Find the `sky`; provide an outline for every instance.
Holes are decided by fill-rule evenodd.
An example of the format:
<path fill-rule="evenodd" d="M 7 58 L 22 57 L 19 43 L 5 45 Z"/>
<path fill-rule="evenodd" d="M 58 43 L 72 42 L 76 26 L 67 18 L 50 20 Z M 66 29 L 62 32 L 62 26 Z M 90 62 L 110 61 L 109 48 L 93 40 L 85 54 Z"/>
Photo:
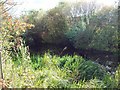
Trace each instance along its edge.
<path fill-rule="evenodd" d="M 53 8 L 58 5 L 59 2 L 64 1 L 73 3 L 74 2 L 81 1 L 79 0 L 11 0 L 18 3 L 18 4 L 20 4 L 15 7 L 14 8 L 11 12 L 11 14 L 14 14 L 16 16 L 21 14 L 23 10 L 24 11 L 31 10 L 33 9 L 37 10 L 41 9 L 45 10 L 45 11 L 50 9 Z M 115 1 L 118 1 L 116 0 L 93 0 L 96 1 L 99 3 L 100 3 L 110 6 L 108 5 L 113 5 Z M 89 2 L 90 1 L 92 0 L 85 0 Z"/>

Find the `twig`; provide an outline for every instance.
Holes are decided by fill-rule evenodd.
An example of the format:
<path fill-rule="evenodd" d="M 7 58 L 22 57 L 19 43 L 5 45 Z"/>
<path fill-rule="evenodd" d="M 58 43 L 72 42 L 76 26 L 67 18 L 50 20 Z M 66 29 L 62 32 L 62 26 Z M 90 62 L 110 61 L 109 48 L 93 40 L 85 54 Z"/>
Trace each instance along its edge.
<path fill-rule="evenodd" d="M 62 54 L 67 48 L 68 47 L 63 47 L 65 48 L 61 51 L 60 55 L 62 55 Z"/>

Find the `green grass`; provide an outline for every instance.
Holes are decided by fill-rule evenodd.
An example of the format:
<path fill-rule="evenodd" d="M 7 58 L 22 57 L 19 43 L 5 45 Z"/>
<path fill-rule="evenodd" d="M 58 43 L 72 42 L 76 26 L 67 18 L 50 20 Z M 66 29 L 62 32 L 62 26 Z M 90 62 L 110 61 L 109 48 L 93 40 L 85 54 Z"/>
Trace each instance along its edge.
<path fill-rule="evenodd" d="M 53 55 L 55 56 L 50 55 L 50 53 L 45 53 L 43 56 L 39 55 L 30 55 L 26 48 L 22 47 L 21 49 L 22 51 L 19 55 L 12 58 L 8 58 L 8 60 L 4 63 L 3 68 L 4 78 L 7 83 L 8 87 L 17 88 L 29 88 L 27 87 L 34 88 L 57 88 L 118 88 L 119 86 L 119 75 L 120 77 L 119 71 L 120 67 L 116 70 L 116 74 L 113 76 L 112 76 L 100 65 L 91 61 L 92 60 L 85 60 L 85 59 L 81 57 L 76 55 L 72 56 L 68 56 L 68 55 L 61 57 L 57 56 Z"/>

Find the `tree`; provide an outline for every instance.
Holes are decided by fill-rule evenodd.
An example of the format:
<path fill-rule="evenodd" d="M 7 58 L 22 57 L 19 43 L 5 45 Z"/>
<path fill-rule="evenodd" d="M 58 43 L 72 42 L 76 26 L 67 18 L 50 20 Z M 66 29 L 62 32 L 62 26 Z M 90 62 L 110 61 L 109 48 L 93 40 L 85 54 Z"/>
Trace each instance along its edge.
<path fill-rule="evenodd" d="M 9 6 L 10 2 L 9 4 L 8 0 L 4 0 L 6 1 L 0 1 L 0 23 L 1 21 L 0 26 L 0 33 L 2 34 L 1 28 L 2 26 L 2 22 L 5 15 L 7 11 L 11 9 L 15 4 L 11 4 L 12 5 L 9 7 L 5 7 L 5 4 L 8 4 Z M 0 40 L 0 79 L 3 79 L 2 66 L 2 49 L 3 45 L 2 47 L 3 41 L 2 39 L 1 41 L 2 37 L 2 35 L 0 35 L 0 39 L 1 38 Z"/>
<path fill-rule="evenodd" d="M 6 56 L 4 55 L 10 55 L 11 48 L 14 48 L 15 50 L 16 45 L 20 45 L 19 41 L 20 42 L 21 41 L 20 37 L 21 33 L 26 32 L 24 31 L 28 28 L 31 28 L 33 25 L 25 23 L 20 20 L 14 18 L 10 15 L 9 15 L 8 11 L 12 9 L 12 7 L 13 7 L 17 4 L 13 2 L 9 2 L 9 0 L 4 0 L 6 1 L 0 1 L 0 17 L 1 15 L 0 20 L 1 20 L 0 27 L 0 46 L 1 44 L 0 51 L 0 79 L 3 79 L 2 66 L 3 59 L 4 61 L 6 60 Z M 7 4 L 7 8 L 6 6 Z"/>
<path fill-rule="evenodd" d="M 100 50 L 107 51 L 115 52 L 119 49 L 117 49 L 118 45 L 117 22 L 117 9 L 113 7 L 109 7 L 105 6 L 103 7 L 97 11 L 93 15 L 90 13 L 88 14 L 89 18 L 89 23 L 87 23 L 85 19 L 86 18 L 86 14 L 84 17 L 84 15 L 76 18 L 75 23 L 72 24 L 70 29 L 66 34 L 69 39 L 73 44 L 76 48 L 82 48 L 87 49 L 91 48 Z M 74 18 L 75 20 L 75 17 Z"/>
<path fill-rule="evenodd" d="M 43 37 L 43 38 L 46 42 L 53 43 L 59 43 L 64 42 L 65 36 L 64 34 L 68 29 L 65 16 L 64 15 L 61 11 L 62 10 L 58 7 L 55 8 L 51 10 L 47 12 L 49 13 L 46 15 L 47 16 L 43 18 L 46 29 L 45 32 L 46 33 L 48 34 L 44 34 Z"/>
<path fill-rule="evenodd" d="M 1 27 L 2 29 L 2 23 L 3 19 L 6 14 L 6 12 L 10 10 L 10 9 L 17 4 L 9 2 L 7 1 L 9 0 L 4 0 L 6 1 L 0 1 L 0 34 L 2 34 Z M 3 43 L 4 41 L 2 39 L 2 35 L 0 35 L 0 79 L 3 79 L 2 64 L 2 53 Z M 8 7 L 5 7 L 6 4 L 11 6 Z M 2 84 L 2 87 L 6 86 L 3 84 L 3 80 L 1 86 Z"/>
<path fill-rule="evenodd" d="M 63 45 L 65 41 L 66 43 L 66 38 L 64 34 L 68 29 L 65 15 L 62 13 L 61 8 L 62 7 L 56 7 L 46 12 L 46 14 L 44 14 L 44 16 L 40 19 L 39 20 L 38 18 L 36 23 L 32 23 L 35 24 L 35 28 L 34 28 L 30 31 L 28 31 L 26 37 L 28 43 L 31 40 L 29 39 L 30 37 L 33 38 L 33 42 L 40 46 L 40 43 L 47 43 L 58 44 L 62 43 Z M 39 16 L 37 17 L 39 18 Z"/>
<path fill-rule="evenodd" d="M 26 23 L 30 23 L 36 25 L 42 18 L 45 14 L 45 11 L 41 9 L 40 8 L 37 12 L 36 10 L 25 11 L 23 15 L 20 16 L 20 18 L 24 20 Z"/>
<path fill-rule="evenodd" d="M 117 51 L 118 43 L 118 34 L 117 27 L 118 29 L 117 24 L 117 9 L 112 7 L 104 7 L 95 15 L 93 15 L 95 16 L 91 18 L 90 21 L 91 24 L 88 26 L 92 27 L 95 26 L 94 32 L 95 31 L 94 37 L 91 44 L 90 43 L 90 47 L 101 50 L 116 52 Z"/>

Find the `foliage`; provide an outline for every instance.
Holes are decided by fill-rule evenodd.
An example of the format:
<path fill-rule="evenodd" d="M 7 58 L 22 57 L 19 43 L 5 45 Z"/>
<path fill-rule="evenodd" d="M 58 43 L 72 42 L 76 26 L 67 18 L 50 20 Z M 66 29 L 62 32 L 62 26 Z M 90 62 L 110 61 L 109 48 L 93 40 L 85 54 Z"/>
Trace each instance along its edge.
<path fill-rule="evenodd" d="M 96 15 L 92 15 L 89 19 L 89 23 L 85 23 L 87 22 L 83 20 L 87 17 L 85 16 L 79 17 L 80 20 L 73 25 L 70 29 L 71 30 L 67 31 L 66 35 L 70 42 L 74 44 L 73 45 L 77 48 L 82 48 L 86 49 L 91 48 L 101 50 L 114 52 L 118 51 L 118 37 L 117 24 L 117 20 L 116 22 L 117 18 L 116 19 L 117 15 L 117 9 L 113 9 L 109 8 L 104 10 L 104 8 L 102 8 L 101 11 L 102 12 L 103 9 L 105 13 L 102 13 L 97 12 Z"/>
<path fill-rule="evenodd" d="M 25 36 L 27 41 L 29 42 L 31 39 L 28 38 L 32 38 L 33 42 L 31 42 L 31 44 L 33 43 L 37 43 L 38 41 L 39 45 L 41 42 L 44 43 L 53 43 L 55 44 L 64 43 L 66 42 L 66 38 L 64 34 L 68 29 L 65 16 L 61 11 L 62 10 L 58 7 L 57 7 L 53 9 L 50 9 L 52 10 L 46 12 L 46 14 L 44 14 L 43 18 L 42 16 L 41 19 L 35 19 L 37 22 L 32 23 L 35 25 L 35 26 L 36 27 L 31 30 L 27 31 Z M 40 17 L 41 16 L 36 16 L 39 18 L 40 18 Z M 28 20 L 30 19 L 29 17 Z M 32 19 L 34 19 L 33 17 Z M 37 42 L 36 41 L 37 39 Z"/>
<path fill-rule="evenodd" d="M 4 73 L 4 77 L 8 86 L 9 87 L 29 88 L 27 87 L 32 88 L 108 88 L 109 87 L 113 88 L 117 87 L 115 80 L 115 79 L 106 72 L 105 72 L 101 66 L 91 61 L 87 61 L 82 58 L 83 57 L 77 56 L 66 56 L 60 57 L 56 56 L 52 56 L 48 53 L 47 53 L 42 56 L 37 55 L 31 57 L 30 54 L 24 53 L 21 54 L 23 55 L 18 55 L 20 56 L 16 58 L 16 61 L 13 61 L 12 58 L 9 58 L 3 66 L 5 67 L 3 69 Z M 20 52 L 27 51 L 27 48 L 23 47 L 20 50 L 22 51 Z M 117 77 L 116 80 L 118 80 Z"/>
<path fill-rule="evenodd" d="M 82 20 L 72 26 L 68 32 L 66 32 L 66 35 L 70 42 L 73 43 L 74 47 L 78 48 L 82 48 L 86 49 L 89 48 L 89 44 L 90 44 L 93 38 L 94 32 L 94 30 L 88 27 L 88 25 Z M 84 16 L 81 18 L 86 18 Z"/>
<path fill-rule="evenodd" d="M 92 24 L 96 26 L 94 35 L 93 39 L 90 45 L 88 45 L 92 48 L 98 49 L 101 50 L 109 51 L 114 52 L 118 51 L 118 38 L 117 23 L 117 17 L 116 19 L 117 15 L 117 9 L 114 9 L 108 8 L 109 10 L 103 8 L 101 11 L 102 12 L 104 11 L 105 13 L 97 13 L 97 15 L 92 18 L 91 17 L 90 23 L 91 21 L 91 25 L 89 26 L 92 26 Z M 96 25 L 95 24 L 96 22 Z"/>
<path fill-rule="evenodd" d="M 26 22 L 29 23 L 36 25 L 42 18 L 45 14 L 45 13 L 46 12 L 41 9 L 37 11 L 36 10 L 32 10 L 24 12 L 25 13 L 21 16 L 19 17 L 22 19 Z"/>
<path fill-rule="evenodd" d="M 47 30 L 45 30 L 46 35 L 43 35 L 43 40 L 46 42 L 52 43 L 50 42 L 57 43 L 64 42 L 65 36 L 64 34 L 68 29 L 66 22 L 65 17 L 62 13 L 59 8 L 53 8 L 55 9 L 50 10 L 45 18 L 43 18 L 43 23 L 44 23 Z"/>
<path fill-rule="evenodd" d="M 53 55 L 53 56 L 49 54 L 51 53 L 46 53 L 42 56 L 38 55 L 30 55 L 29 48 L 30 47 L 25 46 L 25 43 L 21 37 L 22 34 L 27 30 L 32 29 L 30 28 L 34 26 L 32 24 L 24 23 L 24 20 L 18 19 L 16 19 L 12 17 L 6 12 L 5 13 L 1 15 L 2 21 L 0 28 L 0 39 L 2 42 L 2 54 L 3 72 L 4 78 L 8 86 L 8 87 L 15 88 L 37 88 L 35 87 L 44 88 L 120 88 L 120 72 L 119 74 L 120 68 L 119 69 L 120 65 L 118 67 L 116 71 L 115 75 L 111 75 L 107 72 L 105 68 L 100 65 L 89 60 L 87 60 L 81 57 L 76 55 L 72 56 L 68 56 L 68 55 L 61 57 Z M 108 50 L 112 51 L 116 51 L 117 45 L 117 40 L 118 40 L 116 23 L 114 24 L 116 18 L 112 21 L 112 17 L 116 16 L 116 10 L 109 11 L 109 10 L 101 14 L 100 12 L 95 15 L 94 15 L 89 18 L 90 22 L 91 23 L 86 23 L 85 19 L 89 17 L 85 15 L 81 17 L 81 21 L 75 23 L 72 27 L 68 27 L 67 25 L 65 13 L 61 12 L 62 6 L 66 5 L 65 4 L 61 4 L 61 6 L 50 10 L 47 13 L 43 18 L 43 16 L 39 16 L 39 12 L 35 11 L 31 11 L 28 15 L 28 19 L 25 21 L 27 22 L 35 24 L 35 26 L 32 30 L 25 32 L 29 34 L 30 35 L 33 41 L 37 42 L 37 40 L 42 40 L 47 43 L 51 43 L 60 44 L 65 42 L 67 38 L 68 38 L 73 45 L 77 48 L 91 48 Z M 0 6 L 0 14 L 2 10 Z M 33 18 L 33 16 L 38 16 L 38 17 Z M 105 21 L 109 19 L 109 22 Z M 27 19 L 23 17 L 22 19 Z M 111 22 L 113 23 L 108 23 Z"/>
<path fill-rule="evenodd" d="M 22 21 L 17 19 L 13 19 L 9 14 L 5 13 L 5 15 L 4 13 L 2 17 L 3 19 L 1 25 L 2 27 L 0 29 L 1 33 L 0 36 L 1 38 L 0 39 L 2 42 L 2 47 L 3 47 L 7 50 L 11 50 L 9 49 L 14 48 L 15 50 L 15 46 L 17 48 L 19 45 L 20 47 L 21 41 L 20 40 L 21 38 L 20 37 L 23 32 L 26 32 L 24 31 L 28 28 L 30 28 L 34 26 L 32 24 L 28 24 L 23 22 Z"/>
<path fill-rule="evenodd" d="M 117 87 L 120 88 L 120 64 L 117 68 L 115 75 L 115 79 L 117 84 Z"/>
<path fill-rule="evenodd" d="M 33 86 L 33 82 L 31 81 L 34 81 L 35 76 L 33 76 L 34 71 L 33 70 L 31 66 L 30 65 L 30 55 L 26 47 L 22 46 L 19 48 L 19 53 L 16 53 L 16 57 L 12 58 L 11 58 L 9 54 L 8 58 L 9 57 L 7 61 L 4 63 L 3 64 L 3 70 L 4 78 L 6 82 L 9 87 L 13 87 L 17 88 L 24 87 L 29 87 Z"/>
<path fill-rule="evenodd" d="M 6 70 L 6 66 L 7 68 L 11 68 L 13 64 L 11 63 L 12 64 L 8 64 L 8 66 L 6 65 L 7 61 L 8 63 L 11 62 L 12 59 L 11 54 L 11 53 L 15 52 L 13 56 L 16 55 L 17 55 L 18 51 L 19 53 L 23 53 L 22 55 L 26 55 L 26 53 L 25 52 L 19 52 L 19 48 L 20 49 L 23 48 L 21 36 L 21 34 L 25 32 L 26 29 L 33 27 L 33 25 L 32 24 L 28 24 L 19 19 L 14 18 L 10 15 L 9 15 L 8 11 L 15 5 L 11 2 L 7 2 L 9 1 L 7 0 L 3 1 L 0 1 L 0 22 L 1 20 L 0 25 L 0 50 L 1 48 L 0 54 L 2 54 L 2 56 L 0 56 L 1 64 L 0 62 L 1 66 L 4 65 Z M 6 7 L 6 3 L 7 4 L 9 5 L 9 3 L 11 7 L 7 8 L 9 7 Z M 15 73 L 12 72 L 9 74 L 14 76 L 13 74 Z M 24 60 L 26 56 L 22 56 L 22 60 L 24 57 Z M 16 56 L 17 60 L 18 58 L 19 57 L 21 56 Z M 8 74 L 8 73 L 9 72 L 5 73 Z M 14 79 L 13 76 L 12 78 Z M 0 69 L 2 69 L 1 67 Z M 4 73 L 4 70 L 3 71 Z M 16 76 L 15 77 L 16 79 Z"/>
<path fill-rule="evenodd" d="M 103 78 L 106 73 L 104 68 L 100 67 L 98 64 L 94 63 L 91 61 L 87 61 L 85 60 L 81 57 L 74 55 L 76 56 L 70 57 L 72 56 L 65 56 L 60 59 L 60 63 L 61 61 L 60 66 L 61 67 L 65 69 L 70 72 L 69 75 L 72 76 L 73 76 L 73 77 L 76 81 L 79 80 L 77 81 L 82 80 L 89 80 L 96 77 L 96 78 L 101 79 Z"/>
<path fill-rule="evenodd" d="M 31 30 L 27 31 L 25 35 L 28 43 L 31 45 L 35 45 L 35 44 L 39 45 L 42 43 L 48 43 L 61 44 L 68 43 L 68 42 L 72 43 L 74 47 L 79 49 L 80 48 L 88 49 L 91 48 L 101 50 L 114 52 L 118 51 L 118 41 L 117 22 L 117 9 L 114 7 L 102 7 L 101 9 L 97 9 L 100 7 L 95 5 L 97 4 L 83 2 L 75 3 L 72 5 L 69 3 L 67 3 L 61 2 L 58 6 L 50 10 L 43 14 L 42 12 L 40 16 L 38 14 L 43 11 L 31 11 L 25 16 L 28 16 L 27 22 L 31 22 L 36 25 L 34 26 L 36 27 Z M 34 16 L 36 18 L 31 18 Z M 83 12 L 82 10 L 83 8 Z"/>
<path fill-rule="evenodd" d="M 4 72 L 4 77 L 6 81 L 6 82 L 8 85 L 8 87 L 20 88 L 23 87 L 25 88 L 28 87 L 26 88 L 35 87 L 47 88 L 54 87 L 63 87 L 67 86 L 68 80 L 64 78 L 64 75 L 66 75 L 64 71 L 63 71 L 58 68 L 57 69 L 56 63 L 56 59 L 53 58 L 51 61 L 51 57 L 50 59 L 49 54 L 45 54 L 43 57 L 43 68 L 41 67 L 42 68 L 37 68 L 37 70 L 34 70 L 33 67 L 31 67 L 33 63 L 32 62 L 31 64 L 32 60 L 27 52 L 25 53 L 20 53 L 22 54 L 17 56 L 19 57 L 16 57 L 16 61 L 13 61 L 11 57 L 8 61 L 7 59 L 6 63 L 2 66 L 4 66 L 3 70 Z M 28 51 L 25 46 L 20 49 L 21 52 Z"/>

